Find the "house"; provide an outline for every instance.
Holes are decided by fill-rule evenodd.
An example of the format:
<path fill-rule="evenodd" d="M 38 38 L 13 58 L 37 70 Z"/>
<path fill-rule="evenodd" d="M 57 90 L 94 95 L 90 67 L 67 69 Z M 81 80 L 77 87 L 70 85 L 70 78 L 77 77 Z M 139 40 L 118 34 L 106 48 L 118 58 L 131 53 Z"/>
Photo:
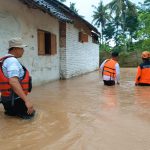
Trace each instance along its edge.
<path fill-rule="evenodd" d="M 25 50 L 23 57 L 19 60 L 26 66 L 27 66 L 30 72 L 33 77 L 33 84 L 38 85 L 49 81 L 61 79 L 65 79 L 82 74 L 96 70 L 98 68 L 99 60 L 99 52 L 98 37 L 99 33 L 95 27 L 81 17 L 76 14 L 63 4 L 55 0 L 0 0 L 0 43 L 1 47 L 0 52 L 0 56 L 2 56 L 7 52 L 8 46 L 8 40 L 14 37 L 22 37 L 24 41 L 28 46 Z"/>

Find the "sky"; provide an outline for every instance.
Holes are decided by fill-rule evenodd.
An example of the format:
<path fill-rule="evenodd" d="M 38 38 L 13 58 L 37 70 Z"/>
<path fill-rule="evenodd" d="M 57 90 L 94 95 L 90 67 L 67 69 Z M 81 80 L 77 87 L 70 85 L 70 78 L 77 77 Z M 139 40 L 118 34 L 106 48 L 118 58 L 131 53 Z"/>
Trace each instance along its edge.
<path fill-rule="evenodd" d="M 70 6 L 70 2 L 72 3 L 76 3 L 75 6 L 75 7 L 78 11 L 79 15 L 84 16 L 84 19 L 91 23 L 92 23 L 92 17 L 94 9 L 92 6 L 93 5 L 97 7 L 98 3 L 99 5 L 100 0 L 65 0 L 67 1 L 63 4 L 67 4 L 65 5 Z M 132 2 L 136 4 L 138 4 L 138 2 L 144 3 L 143 2 L 145 1 L 143 0 L 129 0 Z M 104 5 L 110 2 L 112 0 L 103 0 L 103 3 Z"/>

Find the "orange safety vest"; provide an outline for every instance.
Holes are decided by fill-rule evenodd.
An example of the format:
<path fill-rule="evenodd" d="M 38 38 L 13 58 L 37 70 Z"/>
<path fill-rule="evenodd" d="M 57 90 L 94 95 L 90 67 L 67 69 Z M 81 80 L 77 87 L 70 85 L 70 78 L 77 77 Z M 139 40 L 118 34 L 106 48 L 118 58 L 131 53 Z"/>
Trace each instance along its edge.
<path fill-rule="evenodd" d="M 5 76 L 3 72 L 2 67 L 4 60 L 8 58 L 13 57 L 14 56 L 7 56 L 0 59 L 0 88 L 1 96 L 9 96 L 11 95 L 11 91 L 12 89 L 9 83 L 9 79 Z M 23 78 L 20 82 L 20 83 L 25 94 L 27 95 L 29 90 L 29 82 L 30 78 L 28 70 L 23 66 L 22 66 L 25 72 L 25 74 Z"/>
<path fill-rule="evenodd" d="M 116 78 L 116 71 L 115 66 L 117 62 L 118 61 L 116 61 L 112 59 L 108 59 L 108 61 L 107 59 L 104 65 L 102 74 L 105 75 L 109 76 L 113 78 Z"/>
<path fill-rule="evenodd" d="M 150 84 L 150 65 L 146 65 L 141 67 L 139 65 L 138 70 L 136 78 L 136 83 L 141 83 Z"/>

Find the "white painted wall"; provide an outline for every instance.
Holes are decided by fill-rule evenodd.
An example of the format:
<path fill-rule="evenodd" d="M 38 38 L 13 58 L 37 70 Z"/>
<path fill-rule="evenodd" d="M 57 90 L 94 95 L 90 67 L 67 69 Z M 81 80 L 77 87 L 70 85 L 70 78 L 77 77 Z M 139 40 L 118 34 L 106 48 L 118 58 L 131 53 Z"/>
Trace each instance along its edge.
<path fill-rule="evenodd" d="M 37 9 L 33 9 L 29 8 L 18 0 L 4 0 L 0 0 L 0 43 L 1 47 L 0 52 L 0 57 L 7 53 L 8 45 L 8 40 L 14 37 L 21 37 L 24 39 L 24 43 L 28 45 L 23 56 L 20 60 L 28 69 L 31 74 L 33 78 L 33 85 L 39 85 L 46 82 L 59 79 L 63 73 L 63 77 L 68 78 L 96 70 L 98 68 L 99 56 L 99 52 L 97 44 L 92 43 L 92 39 L 89 35 L 89 43 L 82 43 L 78 42 L 78 34 L 79 30 L 75 28 L 72 24 L 67 24 L 67 31 L 66 48 L 61 48 L 59 53 L 59 24 L 58 20 L 43 12 Z M 38 56 L 37 37 L 37 29 L 42 29 L 48 31 L 57 35 L 57 54 L 53 56 Z"/>
<path fill-rule="evenodd" d="M 83 43 L 79 42 L 78 36 L 79 32 L 80 31 L 71 24 L 67 24 L 67 32 L 66 49 L 66 71 L 64 75 L 68 78 L 89 72 L 93 71 L 97 69 L 99 64 L 99 45 L 97 44 L 92 43 L 92 39 L 89 35 L 88 38 L 88 42 Z"/>
<path fill-rule="evenodd" d="M 21 37 L 24 39 L 24 43 L 28 45 L 23 56 L 20 60 L 29 70 L 33 78 L 33 83 L 34 85 L 38 85 L 49 81 L 59 79 L 60 76 L 59 71 L 59 25 L 58 20 L 43 12 L 37 9 L 32 9 L 23 4 L 18 0 L 0 0 L 0 47 L 1 45 L 0 52 L 0 57 L 7 53 L 8 45 L 8 40 L 12 38 L 13 37 Z M 53 56 L 38 56 L 37 37 L 37 29 L 42 29 L 48 31 L 57 35 L 57 54 Z"/>

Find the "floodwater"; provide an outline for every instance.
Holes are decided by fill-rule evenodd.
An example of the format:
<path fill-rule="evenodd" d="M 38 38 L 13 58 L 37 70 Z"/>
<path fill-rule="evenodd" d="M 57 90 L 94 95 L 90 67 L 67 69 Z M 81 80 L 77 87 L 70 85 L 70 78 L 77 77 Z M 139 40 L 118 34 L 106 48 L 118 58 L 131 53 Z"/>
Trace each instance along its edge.
<path fill-rule="evenodd" d="M 134 86 L 134 80 L 137 69 L 127 68 L 125 69 L 121 69 L 121 84 L 111 87 L 104 86 L 101 76 L 99 78 L 99 72 L 94 72 L 78 77 L 72 79 L 52 82 L 48 84 L 39 87 L 35 87 L 29 97 L 31 98 L 37 111 L 36 117 L 32 120 L 22 120 L 17 118 L 9 117 L 4 115 L 2 106 L 0 106 L 0 150 L 150 150 L 150 87 L 138 87 Z"/>

